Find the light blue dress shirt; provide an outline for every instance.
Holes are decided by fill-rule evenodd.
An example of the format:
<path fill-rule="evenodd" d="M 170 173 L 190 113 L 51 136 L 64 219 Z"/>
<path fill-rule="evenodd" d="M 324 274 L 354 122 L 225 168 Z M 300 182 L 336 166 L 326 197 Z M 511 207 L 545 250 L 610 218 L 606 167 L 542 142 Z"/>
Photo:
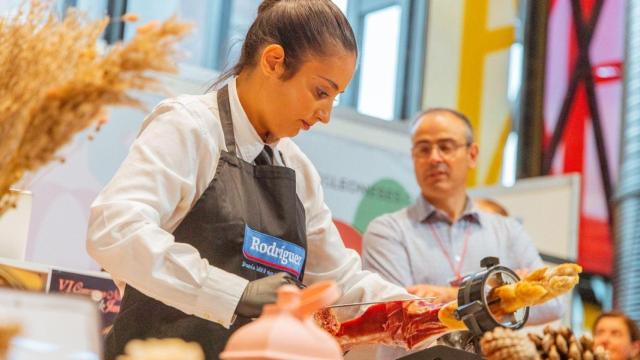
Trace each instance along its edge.
<path fill-rule="evenodd" d="M 373 220 L 364 235 L 362 252 L 363 268 L 379 273 L 382 277 L 392 282 L 405 287 L 417 284 L 427 284 L 447 286 L 456 276 L 448 257 L 457 269 L 459 263 L 461 276 L 482 270 L 479 263 L 485 256 L 499 256 L 500 264 L 515 270 L 520 269 L 534 270 L 544 265 L 535 247 L 519 222 L 514 219 L 499 215 L 481 212 L 474 208 L 469 198 L 464 212 L 456 222 L 452 223 L 445 214 L 420 196 L 413 205 L 393 213 L 383 215 Z M 557 298 L 545 304 L 533 307 L 530 312 L 529 323 L 539 324 L 560 318 L 563 311 L 561 303 Z"/>

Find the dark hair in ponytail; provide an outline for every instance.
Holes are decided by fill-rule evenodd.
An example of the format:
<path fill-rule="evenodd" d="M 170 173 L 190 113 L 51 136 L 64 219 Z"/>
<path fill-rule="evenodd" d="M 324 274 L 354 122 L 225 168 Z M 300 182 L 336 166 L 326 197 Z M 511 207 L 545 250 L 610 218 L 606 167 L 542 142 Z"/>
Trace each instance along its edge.
<path fill-rule="evenodd" d="M 283 77 L 283 81 L 291 78 L 299 69 L 308 54 L 321 55 L 329 55 L 327 47 L 332 44 L 338 45 L 348 52 L 353 52 L 357 57 L 357 45 L 353 31 L 347 19 L 339 8 L 330 0 L 264 0 L 259 7 L 257 16 L 248 31 L 243 43 L 239 60 L 236 65 L 222 74 L 214 83 L 210 89 L 216 88 L 227 79 L 234 75 L 238 75 L 244 68 L 255 66 L 259 53 L 266 44 L 278 44 L 282 46 L 285 52 L 285 64 L 286 72 Z"/>

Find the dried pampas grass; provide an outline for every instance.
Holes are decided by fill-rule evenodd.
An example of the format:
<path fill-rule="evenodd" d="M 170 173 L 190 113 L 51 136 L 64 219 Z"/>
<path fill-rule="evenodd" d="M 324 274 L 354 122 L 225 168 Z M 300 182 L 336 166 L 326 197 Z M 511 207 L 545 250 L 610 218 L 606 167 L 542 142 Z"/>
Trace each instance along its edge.
<path fill-rule="evenodd" d="M 64 145 L 70 142 L 75 134 L 91 126 L 99 127 L 106 119 L 105 107 L 110 105 L 140 106 L 139 102 L 128 94 L 128 90 L 159 90 L 159 83 L 150 72 L 176 72 L 173 60 L 177 52 L 175 45 L 189 30 L 190 26 L 173 18 L 161 23 L 153 22 L 139 27 L 135 36 L 128 43 L 115 45 L 102 55 L 97 53 L 97 41 L 110 20 L 89 21 L 79 12 L 70 10 L 62 21 L 56 17 L 49 2 L 32 0 L 28 7 L 23 5 L 16 15 L 0 20 L 0 215 L 16 203 L 8 189 L 26 174 L 57 158 L 55 153 Z M 133 21 L 136 16 L 128 16 L 117 21 Z"/>

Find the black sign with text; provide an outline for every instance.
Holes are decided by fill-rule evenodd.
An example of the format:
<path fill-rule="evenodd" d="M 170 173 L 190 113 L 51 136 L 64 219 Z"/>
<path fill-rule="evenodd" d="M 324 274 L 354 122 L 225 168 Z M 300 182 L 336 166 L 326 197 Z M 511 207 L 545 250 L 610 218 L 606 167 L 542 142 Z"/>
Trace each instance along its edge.
<path fill-rule="evenodd" d="M 52 269 L 49 284 L 49 292 L 54 292 L 76 294 L 84 295 L 88 296 L 98 304 L 98 308 L 102 317 L 103 332 L 108 331 L 120 309 L 121 295 L 116 285 L 112 279 L 103 277 Z"/>

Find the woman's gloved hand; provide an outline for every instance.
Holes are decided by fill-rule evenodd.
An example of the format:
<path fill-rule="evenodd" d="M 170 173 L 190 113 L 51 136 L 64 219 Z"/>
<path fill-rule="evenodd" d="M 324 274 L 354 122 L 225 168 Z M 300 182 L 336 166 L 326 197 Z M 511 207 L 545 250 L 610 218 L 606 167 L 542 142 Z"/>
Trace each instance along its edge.
<path fill-rule="evenodd" d="M 270 276 L 249 282 L 240 299 L 236 309 L 236 314 L 251 318 L 256 318 L 261 314 L 263 306 L 267 304 L 275 303 L 277 298 L 277 289 L 284 285 L 291 284 L 301 288 L 304 287 L 298 280 L 288 273 L 281 272 Z"/>

